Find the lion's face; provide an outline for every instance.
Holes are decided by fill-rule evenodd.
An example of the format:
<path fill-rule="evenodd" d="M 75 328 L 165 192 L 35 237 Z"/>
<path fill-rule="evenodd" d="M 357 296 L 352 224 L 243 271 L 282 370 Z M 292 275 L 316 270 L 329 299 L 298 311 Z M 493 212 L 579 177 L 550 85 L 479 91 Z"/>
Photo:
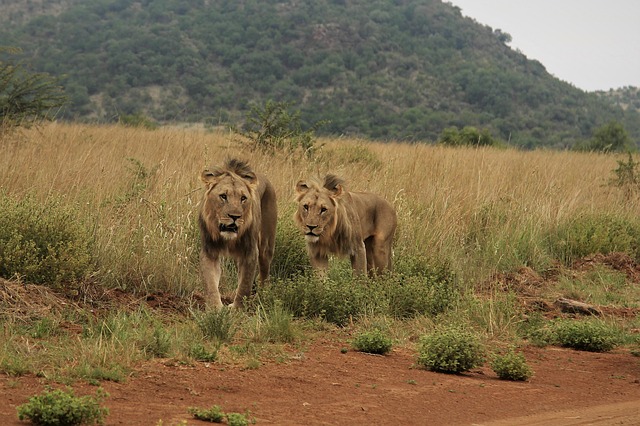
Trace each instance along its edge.
<path fill-rule="evenodd" d="M 201 177 L 207 185 L 203 203 L 203 215 L 206 219 L 209 230 L 214 236 L 218 235 L 227 240 L 233 240 L 242 235 L 251 226 L 253 219 L 252 201 L 254 196 L 254 189 L 251 180 L 228 174 L 217 176 L 205 169 Z"/>
<path fill-rule="evenodd" d="M 297 223 L 308 242 L 314 243 L 318 242 L 322 237 L 331 238 L 336 228 L 337 220 L 337 207 L 336 192 L 310 185 L 304 182 L 300 182 L 297 186 L 298 198 L 298 208 L 295 217 Z"/>

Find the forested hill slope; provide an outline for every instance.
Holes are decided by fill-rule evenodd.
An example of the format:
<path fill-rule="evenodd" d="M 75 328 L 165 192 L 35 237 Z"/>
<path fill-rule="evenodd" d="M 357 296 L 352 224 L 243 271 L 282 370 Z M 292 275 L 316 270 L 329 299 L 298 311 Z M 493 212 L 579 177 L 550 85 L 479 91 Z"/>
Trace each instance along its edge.
<path fill-rule="evenodd" d="M 261 104 L 268 99 L 292 102 L 307 124 L 330 119 L 322 132 L 355 135 L 378 139 L 435 140 L 445 127 L 486 126 L 494 135 L 522 147 L 546 146 L 565 147 L 592 134 L 593 129 L 615 119 L 623 124 L 634 140 L 640 139 L 640 121 L 636 110 L 626 110 L 593 93 L 586 93 L 551 76 L 539 62 L 530 60 L 508 47 L 509 35 L 463 17 L 459 8 L 437 0 L 35 0 L 2 0 L 0 19 L 0 44 L 23 48 L 24 55 L 36 70 L 60 76 L 72 101 L 64 112 L 65 118 L 111 120 L 120 114 L 143 113 L 159 121 L 203 121 L 213 124 L 238 123 L 253 102 Z"/>

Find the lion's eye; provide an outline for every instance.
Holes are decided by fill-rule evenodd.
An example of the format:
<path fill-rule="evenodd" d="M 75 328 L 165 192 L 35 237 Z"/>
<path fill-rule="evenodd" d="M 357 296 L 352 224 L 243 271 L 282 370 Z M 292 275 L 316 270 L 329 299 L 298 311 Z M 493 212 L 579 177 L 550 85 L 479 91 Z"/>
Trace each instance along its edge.
<path fill-rule="evenodd" d="M 325 207 L 321 207 L 320 212 L 323 213 L 327 211 L 327 208 Z"/>
<path fill-rule="evenodd" d="M 225 194 L 220 194 L 220 198 L 224 201 L 228 200 L 227 199 L 227 195 Z"/>
<path fill-rule="evenodd" d="M 308 211 L 309 207 L 308 205 L 303 205 L 303 209 L 306 211 Z"/>
<path fill-rule="evenodd" d="M 240 202 L 245 202 L 247 199 L 247 197 L 243 195 L 244 196 L 241 196 L 240 200 L 242 201 Z"/>

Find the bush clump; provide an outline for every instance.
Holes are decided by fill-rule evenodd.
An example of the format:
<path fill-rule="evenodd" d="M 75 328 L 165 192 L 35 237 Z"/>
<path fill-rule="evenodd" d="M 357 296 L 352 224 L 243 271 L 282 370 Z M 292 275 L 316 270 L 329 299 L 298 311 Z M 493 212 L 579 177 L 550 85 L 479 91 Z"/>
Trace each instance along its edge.
<path fill-rule="evenodd" d="M 496 373 L 499 378 L 504 380 L 521 381 L 525 381 L 529 379 L 533 373 L 532 370 L 527 363 L 524 355 L 511 349 L 506 353 L 502 355 L 498 354 L 494 356 L 491 365 L 492 370 Z"/>
<path fill-rule="evenodd" d="M 620 342 L 619 333 L 610 326 L 598 319 L 590 319 L 581 321 L 573 320 L 564 320 L 557 322 L 553 328 L 555 342 L 561 346 L 572 348 L 578 350 L 594 352 L 606 352 L 611 350 L 617 346 Z"/>
<path fill-rule="evenodd" d="M 89 226 L 80 221 L 80 215 L 71 207 L 64 204 L 61 198 L 52 197 L 44 201 L 39 201 L 30 195 L 20 200 L 0 192 L 0 276 L 9 279 L 16 276 L 29 283 L 44 284 L 56 288 L 78 282 L 90 273 L 92 266 L 92 252 L 93 236 Z"/>
<path fill-rule="evenodd" d="M 393 340 L 380 330 L 378 328 L 368 331 L 362 332 L 355 337 L 352 342 L 353 347 L 358 351 L 367 353 L 383 355 L 389 353 L 393 344 Z"/>
<path fill-rule="evenodd" d="M 459 373 L 467 371 L 482 364 L 484 357 L 484 351 L 479 338 L 476 334 L 466 331 L 456 326 L 448 326 L 437 330 L 430 334 L 421 337 L 419 347 L 418 364 L 429 370 L 444 373 Z"/>
<path fill-rule="evenodd" d="M 76 397 L 72 389 L 64 390 L 45 390 L 42 394 L 30 398 L 29 402 L 17 407 L 19 420 L 30 420 L 33 424 L 40 425 L 69 425 L 92 424 L 104 424 L 104 417 L 108 415 L 109 409 L 100 405 L 101 403 L 108 395 L 102 388 L 98 389 L 95 397 L 89 395 L 81 397 Z"/>

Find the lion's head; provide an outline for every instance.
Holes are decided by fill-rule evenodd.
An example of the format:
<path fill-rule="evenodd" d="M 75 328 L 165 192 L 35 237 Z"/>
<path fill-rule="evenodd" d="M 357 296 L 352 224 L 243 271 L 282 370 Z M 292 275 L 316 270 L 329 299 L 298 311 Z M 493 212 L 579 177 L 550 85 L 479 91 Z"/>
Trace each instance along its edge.
<path fill-rule="evenodd" d="M 206 188 L 202 205 L 201 217 L 210 235 L 214 239 L 221 237 L 226 240 L 234 240 L 240 237 L 251 228 L 256 219 L 255 215 L 259 213 L 259 204 L 256 196 L 257 178 L 254 172 L 245 162 L 233 159 L 226 162 L 224 166 L 208 168 L 201 173 L 201 180 L 205 183 Z"/>
<path fill-rule="evenodd" d="M 298 182 L 296 186 L 298 208 L 294 216 L 296 222 L 304 234 L 307 241 L 311 243 L 324 242 L 328 242 L 335 234 L 338 223 L 340 204 L 340 197 L 343 191 L 343 180 L 333 175 L 327 175 L 322 183 L 316 179 L 312 179 Z"/>

